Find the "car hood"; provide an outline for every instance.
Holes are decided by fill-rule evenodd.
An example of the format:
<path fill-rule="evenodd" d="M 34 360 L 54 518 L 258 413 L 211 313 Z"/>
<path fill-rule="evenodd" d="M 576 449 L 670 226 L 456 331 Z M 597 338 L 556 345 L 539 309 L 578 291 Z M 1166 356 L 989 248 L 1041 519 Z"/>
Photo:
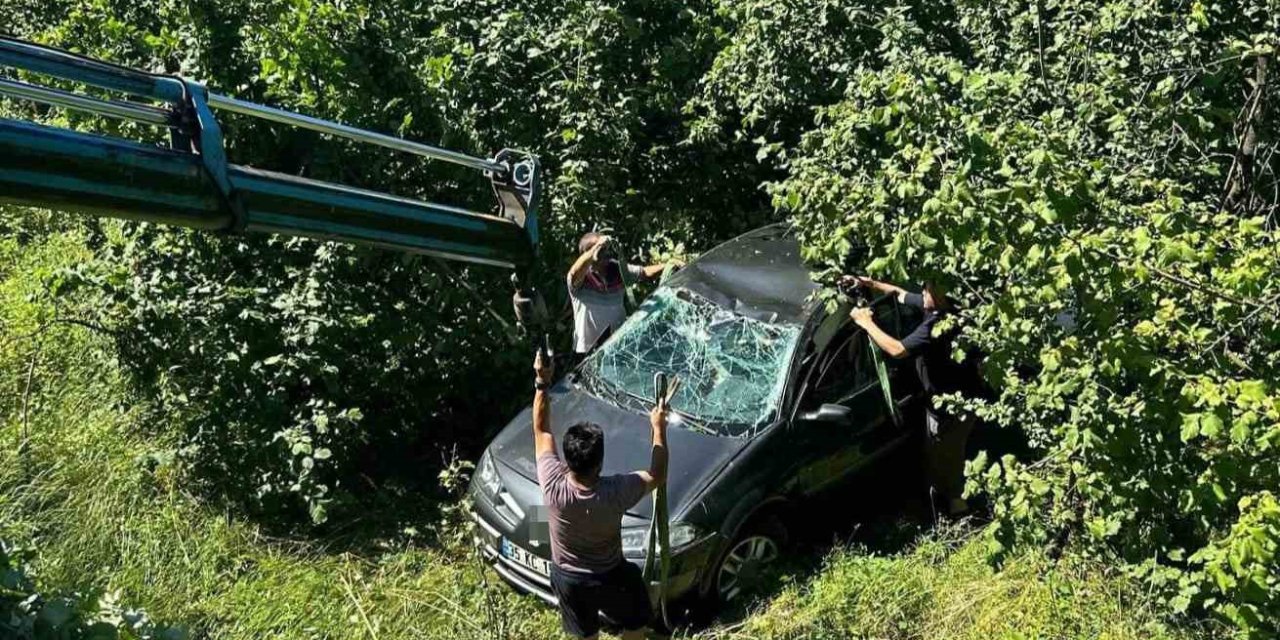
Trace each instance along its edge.
<path fill-rule="evenodd" d="M 551 422 L 558 449 L 568 427 L 579 422 L 593 422 L 601 427 L 605 435 L 604 475 L 648 469 L 651 453 L 651 431 L 647 414 L 619 407 L 592 395 L 565 380 L 552 391 Z M 749 439 L 714 436 L 686 429 L 673 422 L 668 429 L 669 463 L 667 490 L 668 510 L 673 517 L 682 513 L 687 504 L 712 477 L 748 443 Z M 506 426 L 491 443 L 489 450 L 493 458 L 532 483 L 537 483 L 533 448 L 531 407 L 527 407 Z M 652 493 L 627 512 L 633 516 L 647 519 L 652 511 Z M 513 494 L 530 496 L 525 492 L 514 490 Z"/>

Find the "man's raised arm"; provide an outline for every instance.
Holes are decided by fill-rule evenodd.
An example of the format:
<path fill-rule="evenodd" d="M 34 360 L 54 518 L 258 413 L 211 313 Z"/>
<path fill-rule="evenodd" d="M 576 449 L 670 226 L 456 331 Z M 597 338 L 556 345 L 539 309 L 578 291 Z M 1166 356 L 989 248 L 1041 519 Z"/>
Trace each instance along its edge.
<path fill-rule="evenodd" d="M 599 236 L 595 244 L 580 255 L 571 266 L 568 273 L 568 278 L 572 288 L 576 289 L 581 286 L 591 268 L 599 259 L 600 253 L 609 240 L 608 236 Z"/>
<path fill-rule="evenodd" d="M 661 275 L 668 267 L 681 268 L 685 266 L 683 261 L 679 260 L 674 260 L 668 263 L 658 263 L 645 266 L 629 267 L 631 275 L 643 278 L 647 280 L 655 278 Z"/>
<path fill-rule="evenodd" d="M 534 368 L 535 372 L 535 395 L 533 405 L 533 433 L 535 444 L 535 460 L 539 458 L 545 453 L 555 454 L 556 449 L 553 435 L 551 430 L 549 389 L 554 378 L 554 365 L 548 360 L 544 359 L 544 350 L 539 347 L 535 360 Z"/>
<path fill-rule="evenodd" d="M 651 463 L 648 470 L 638 472 L 644 481 L 647 490 L 652 490 L 666 482 L 668 468 L 667 427 L 667 420 L 668 408 L 664 400 L 660 405 L 654 407 L 650 413 L 650 418 L 652 433 Z"/>
<path fill-rule="evenodd" d="M 844 287 L 856 286 L 868 289 L 884 294 L 893 294 L 898 302 L 903 303 L 908 292 L 904 289 L 895 285 L 879 281 L 863 276 L 856 276 L 848 275 L 840 277 L 839 284 Z"/>
<path fill-rule="evenodd" d="M 872 312 L 869 308 L 861 307 L 852 311 L 850 315 L 855 324 L 864 329 L 876 345 L 889 356 L 895 359 L 907 358 L 911 354 L 903 343 L 885 332 L 875 323 Z"/>

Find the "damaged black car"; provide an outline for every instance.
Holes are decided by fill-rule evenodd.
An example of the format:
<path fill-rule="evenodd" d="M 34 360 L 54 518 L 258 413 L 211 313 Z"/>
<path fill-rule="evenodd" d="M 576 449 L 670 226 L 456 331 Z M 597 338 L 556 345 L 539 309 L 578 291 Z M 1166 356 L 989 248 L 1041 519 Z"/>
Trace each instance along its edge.
<path fill-rule="evenodd" d="M 655 372 L 675 373 L 681 380 L 668 433 L 670 456 L 668 491 L 672 564 L 666 593 L 669 601 L 732 602 L 750 592 L 783 549 L 789 529 L 813 498 L 839 488 L 857 488 L 859 473 L 912 439 L 922 415 L 919 388 L 910 367 L 888 365 L 889 394 L 885 393 L 867 337 L 849 319 L 850 302 L 830 311 L 813 295 L 818 288 L 801 260 L 798 242 L 785 226 L 771 226 L 741 236 L 711 250 L 665 281 L 610 339 L 553 387 L 552 421 L 558 442 L 569 425 L 585 420 L 601 425 L 606 434 L 603 474 L 647 468 L 650 454 L 649 418 Z M 481 458 L 469 490 L 477 525 L 477 542 L 498 573 L 516 588 L 554 603 L 549 583 L 550 550 L 534 460 L 530 409 L 523 410 L 495 437 Z M 626 559 L 643 564 L 653 497 L 648 496 L 624 516 L 622 538 Z M 898 337 L 906 334 L 920 321 L 919 315 L 886 297 L 872 303 L 879 325 Z"/>

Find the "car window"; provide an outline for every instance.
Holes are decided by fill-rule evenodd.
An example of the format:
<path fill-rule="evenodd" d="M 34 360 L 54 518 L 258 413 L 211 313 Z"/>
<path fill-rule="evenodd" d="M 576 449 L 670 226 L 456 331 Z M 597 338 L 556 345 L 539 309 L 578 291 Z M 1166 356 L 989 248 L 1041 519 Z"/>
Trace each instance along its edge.
<path fill-rule="evenodd" d="M 843 324 L 830 342 L 830 347 L 818 360 L 811 374 L 813 382 L 809 386 L 805 406 L 815 406 L 826 403 L 842 404 L 867 386 L 876 382 L 877 378 L 870 349 L 875 348 L 864 331 L 850 321 Z M 900 338 L 901 328 L 901 311 L 907 308 L 889 299 L 884 299 L 873 307 L 875 321 L 885 332 Z"/>
<path fill-rule="evenodd" d="M 839 403 L 847 399 L 874 378 L 874 373 L 867 348 L 867 335 L 850 323 L 831 343 L 835 346 L 819 361 L 816 382 L 811 388 L 809 395 L 809 404 L 814 406 L 826 403 Z"/>

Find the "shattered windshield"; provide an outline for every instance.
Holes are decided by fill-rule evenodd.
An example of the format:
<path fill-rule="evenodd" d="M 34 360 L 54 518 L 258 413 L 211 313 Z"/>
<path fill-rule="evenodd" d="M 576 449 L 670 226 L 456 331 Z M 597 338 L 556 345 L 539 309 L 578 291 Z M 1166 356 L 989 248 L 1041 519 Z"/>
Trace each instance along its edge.
<path fill-rule="evenodd" d="M 653 401 L 655 372 L 678 374 L 681 384 L 671 406 L 702 428 L 727 436 L 744 436 L 771 418 L 781 397 L 790 358 L 800 332 L 799 324 L 768 323 L 738 315 L 685 290 L 659 288 L 614 336 L 584 363 L 580 380 L 594 394 L 631 406 L 646 407 Z"/>

